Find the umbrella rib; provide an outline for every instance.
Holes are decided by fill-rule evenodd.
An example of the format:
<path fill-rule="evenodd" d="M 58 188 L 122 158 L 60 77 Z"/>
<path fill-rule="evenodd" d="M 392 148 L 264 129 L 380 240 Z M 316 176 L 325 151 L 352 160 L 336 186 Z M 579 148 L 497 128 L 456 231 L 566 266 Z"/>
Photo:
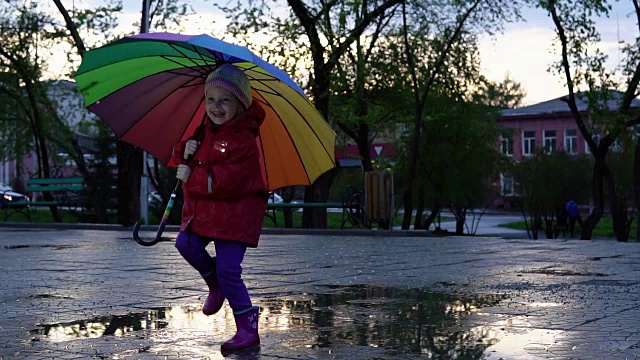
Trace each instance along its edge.
<path fill-rule="evenodd" d="M 209 65 L 209 61 L 213 60 L 215 63 L 218 60 L 214 57 L 209 58 L 209 57 L 205 58 L 200 50 L 200 48 L 194 45 L 188 44 L 191 48 L 190 50 L 194 51 L 195 53 L 199 55 L 201 60 L 206 64 L 207 68 L 206 73 L 204 70 L 200 72 L 201 75 L 205 75 L 211 71 L 211 67 Z M 197 67 L 202 70 L 202 65 L 198 64 L 194 59 L 197 59 L 186 55 L 180 48 L 187 48 L 184 46 L 178 46 L 177 44 L 169 43 L 165 43 L 172 48 L 186 59 L 190 61 Z M 166 59 L 173 62 L 179 65 L 185 65 L 178 62 L 171 59 Z"/>
<path fill-rule="evenodd" d="M 194 110 L 193 113 L 188 117 L 192 119 L 197 112 L 201 105 L 204 101 L 204 95 L 201 100 L 198 105 L 199 106 L 194 107 Z M 204 118 L 199 122 L 202 124 L 204 124 L 207 116 L 206 112 L 205 110 Z M 188 126 L 185 126 L 180 138 L 182 138 L 186 132 L 186 131 L 188 128 Z M 197 129 L 196 127 L 196 131 L 197 133 Z M 200 139 L 196 139 L 199 140 L 200 142 Z"/>
<path fill-rule="evenodd" d="M 198 68 L 203 70 L 201 71 L 201 75 L 206 74 L 212 70 L 212 68 L 208 63 L 211 61 L 218 62 L 218 59 L 214 56 L 208 57 L 203 55 L 200 47 L 190 44 L 191 50 L 198 54 L 199 57 L 192 57 L 188 55 L 180 49 L 186 49 L 187 47 L 170 42 L 159 40 L 157 43 L 165 44 L 177 52 L 182 56 L 180 59 L 188 60 Z M 151 54 L 146 56 L 137 57 L 138 59 L 143 58 L 148 58 L 159 57 L 184 67 L 194 68 L 174 59 L 177 56 L 155 54 Z M 131 60 L 132 59 L 127 58 L 107 64 L 110 66 L 119 63 Z M 82 75 L 97 69 L 98 68 L 80 72 L 76 72 L 74 76 Z M 196 62 L 197 59 L 201 60 L 207 64 L 206 68 Z"/>
<path fill-rule="evenodd" d="M 168 70 L 161 72 L 164 73 L 173 74 L 178 76 L 185 77 L 189 77 L 193 79 L 199 78 L 203 78 L 204 79 L 203 73 L 199 73 L 196 75 L 187 74 L 180 72 L 175 69 L 171 69 L 173 70 Z M 191 67 L 187 68 L 186 67 L 184 68 L 180 68 L 180 70 L 189 69 L 193 69 L 200 70 L 195 67 Z M 159 73 L 155 74 L 152 75 L 154 75 L 161 74 Z"/>
<path fill-rule="evenodd" d="M 309 130 L 310 128 L 317 139 L 318 139 L 324 150 L 326 155 L 328 155 L 330 159 L 331 158 L 331 154 L 330 153 L 323 142 L 322 142 L 317 134 L 309 122 L 291 102 L 285 97 L 278 93 L 275 93 L 275 95 L 279 96 L 284 100 L 291 105 L 291 106 L 300 116 L 305 122 L 309 128 Z M 275 90 L 267 85 L 268 84 L 262 84 L 268 87 L 273 91 L 275 92 Z M 298 153 L 298 157 L 301 158 L 299 151 L 297 151 Z M 257 89 L 255 90 L 261 93 L 262 93 L 262 91 Z M 268 106 L 272 108 L 269 104 L 264 105 Z M 277 116 L 281 119 L 280 115 Z M 274 111 L 276 114 L 278 113 Z M 335 166 L 335 161 L 334 164 Z"/>
<path fill-rule="evenodd" d="M 260 74 L 269 78 L 270 79 L 261 79 L 259 80 L 254 77 L 255 78 L 253 78 L 248 75 L 247 76 L 254 81 L 260 82 L 265 81 L 274 81 L 281 82 L 285 83 L 283 81 L 272 74 L 267 72 L 259 72 L 259 75 Z M 252 69 L 258 68 L 262 69 L 257 65 L 252 63 L 253 65 L 252 67 L 245 69 L 240 68 L 246 73 L 248 71 L 256 71 Z"/>
<path fill-rule="evenodd" d="M 211 66 L 207 63 L 212 59 L 216 64 L 219 60 L 214 56 L 210 58 L 208 57 L 205 58 L 204 53 L 200 51 L 201 49 L 200 47 L 190 44 L 191 50 L 195 52 L 200 56 L 200 60 L 204 61 L 207 65 L 206 69 L 202 70 L 202 75 L 207 74 L 213 70 Z M 168 45 L 191 61 L 200 68 L 204 68 L 193 60 L 191 60 L 191 57 L 187 57 L 179 48 L 185 48 L 187 47 L 171 43 L 167 43 Z"/>
<path fill-rule="evenodd" d="M 295 146 L 293 147 L 297 155 L 299 162 L 303 165 L 303 169 L 305 167 L 299 149 Z M 287 136 L 288 136 L 291 143 L 296 144 L 295 143 L 290 133 L 286 126 L 284 126 Z M 273 107 L 267 102 L 256 98 L 254 101 L 257 101 L 264 105 L 273 109 Z M 277 116 L 280 122 L 283 123 L 282 118 L 278 112 L 274 110 L 275 117 L 276 116 Z M 307 182 L 311 183 L 308 172 L 305 171 L 304 174 L 307 178 Z M 264 147 L 263 150 L 263 159 L 266 165 L 266 159 L 264 155 Z"/>
<path fill-rule="evenodd" d="M 167 94 L 153 104 L 149 106 L 147 110 L 138 118 L 142 119 L 143 118 L 155 109 L 156 106 L 160 104 L 170 96 L 174 92 L 172 91 Z M 192 81 L 195 77 L 190 76 L 185 83 L 184 83 L 176 88 L 187 88 L 186 84 Z M 126 129 L 125 133 L 127 132 L 137 124 L 133 122 L 130 127 Z M 200 106 L 199 104 L 194 110 L 190 117 L 192 117 L 197 111 Z M 200 86 L 203 84 L 195 84 L 189 86 Z M 204 94 L 200 103 L 201 104 L 204 100 Z M 152 76 L 157 75 L 160 73 L 151 75 Z"/>
<path fill-rule="evenodd" d="M 186 69 L 184 68 L 194 69 L 200 72 L 198 76 L 191 76 L 195 78 L 199 77 L 203 77 L 206 73 L 203 69 L 202 65 L 197 64 L 195 61 L 191 60 L 191 58 L 184 58 L 189 60 L 196 66 L 188 66 L 168 56 L 159 56 L 162 58 L 168 61 L 176 64 L 182 66 L 180 69 Z M 170 73 L 173 70 L 169 70 Z M 183 75 L 186 76 L 190 76 L 188 75 Z M 180 74 L 178 75 L 182 75 L 184 74 Z"/>

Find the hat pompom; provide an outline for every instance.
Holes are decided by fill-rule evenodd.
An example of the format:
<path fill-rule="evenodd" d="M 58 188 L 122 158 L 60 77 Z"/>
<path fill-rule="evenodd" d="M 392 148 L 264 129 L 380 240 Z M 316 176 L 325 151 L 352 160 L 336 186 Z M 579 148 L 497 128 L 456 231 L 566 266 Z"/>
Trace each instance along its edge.
<path fill-rule="evenodd" d="M 250 82 L 248 78 L 242 70 L 231 64 L 226 63 L 221 65 L 209 74 L 205 82 L 205 94 L 208 89 L 214 87 L 224 88 L 234 94 L 240 101 L 244 105 L 245 109 L 249 107 L 252 101 L 252 91 Z"/>

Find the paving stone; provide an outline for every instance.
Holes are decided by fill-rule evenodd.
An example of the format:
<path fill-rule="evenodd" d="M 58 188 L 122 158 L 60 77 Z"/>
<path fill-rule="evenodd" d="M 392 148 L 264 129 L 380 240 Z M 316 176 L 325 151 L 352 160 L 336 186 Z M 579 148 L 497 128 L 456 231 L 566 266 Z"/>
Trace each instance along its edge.
<path fill-rule="evenodd" d="M 424 237 L 305 235 L 262 235 L 260 246 L 247 252 L 244 265 L 244 278 L 256 304 L 262 307 L 260 318 L 262 345 L 259 352 L 221 355 L 219 345 L 236 332 L 231 311 L 226 303 L 221 313 L 206 318 L 200 311 L 207 289 L 197 273 L 181 258 L 170 240 L 151 247 L 141 247 L 131 240 L 128 232 L 115 230 L 24 228 L 0 227 L 0 305 L 4 310 L 0 322 L 0 359 L 74 359 L 97 358 L 159 359 L 275 359 L 426 359 L 430 358 L 549 359 L 640 359 L 640 245 L 605 241 L 503 239 L 498 237 Z"/>

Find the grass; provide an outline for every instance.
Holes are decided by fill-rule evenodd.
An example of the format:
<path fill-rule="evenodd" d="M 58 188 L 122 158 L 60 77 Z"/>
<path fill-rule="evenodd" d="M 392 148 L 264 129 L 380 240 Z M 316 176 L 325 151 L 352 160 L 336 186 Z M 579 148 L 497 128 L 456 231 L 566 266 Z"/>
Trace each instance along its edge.
<path fill-rule="evenodd" d="M 53 223 L 54 221 L 50 209 L 30 209 L 31 217 L 33 223 Z M 342 213 L 328 212 L 327 215 L 328 228 L 333 229 L 341 229 Z M 62 210 L 63 214 L 63 223 L 77 223 L 82 222 L 77 213 L 67 210 Z M 21 213 L 13 212 L 6 221 L 13 222 L 28 222 L 28 218 Z M 292 213 L 294 227 L 299 227 L 302 222 L 302 212 L 296 211 Z M 282 211 L 276 211 L 276 216 L 278 227 L 283 228 L 285 223 L 284 219 L 284 215 Z M 149 224 L 158 225 L 161 220 L 151 212 L 149 212 Z M 268 228 L 276 228 L 273 222 L 270 218 L 265 216 L 263 227 Z M 354 228 L 351 224 L 347 222 L 344 228 Z M 401 224 L 402 219 L 398 217 L 396 219 L 397 225 Z M 1 214 L 4 218 L 4 213 Z"/>
<path fill-rule="evenodd" d="M 342 220 L 342 212 L 327 212 L 327 229 L 340 229 Z M 276 218 L 278 226 L 275 225 L 271 218 L 265 216 L 263 224 L 263 228 L 284 228 L 285 221 L 284 220 L 284 211 L 276 211 Z M 295 228 L 300 228 L 302 223 L 302 211 L 293 211 L 292 214 L 292 221 Z M 346 229 L 357 228 L 347 221 L 344 227 Z M 269 212 L 270 216 L 273 212 Z"/>
<path fill-rule="evenodd" d="M 327 229 L 341 229 L 342 212 L 327 212 Z M 284 228 L 284 215 L 282 211 L 276 211 L 276 218 L 278 226 L 275 226 L 271 218 L 265 216 L 263 224 L 263 228 Z M 292 220 L 295 228 L 299 228 L 302 223 L 302 212 L 294 211 L 292 214 Z M 403 216 L 404 215 L 400 214 L 394 217 L 394 226 L 402 226 Z M 451 221 L 455 221 L 455 218 L 451 217 L 441 217 L 441 222 Z M 357 228 L 347 221 L 345 224 L 344 229 L 350 229 Z M 416 217 L 412 217 L 412 225 L 413 223 Z M 272 215 L 272 212 L 268 213 Z"/>
<path fill-rule="evenodd" d="M 593 236 L 595 237 L 616 238 L 613 229 L 611 217 L 604 217 L 599 222 L 594 229 Z M 49 209 L 41 208 L 30 210 L 33 223 L 50 223 L 54 222 Z M 327 212 L 327 228 L 332 229 L 341 229 L 342 212 Z M 63 216 L 63 223 L 77 223 L 81 221 L 77 213 L 67 210 L 62 210 Z M 498 226 L 508 228 L 514 229 L 526 230 L 524 221 L 519 221 L 500 225 Z M 8 222 L 28 222 L 27 217 L 19 213 L 13 212 L 7 220 Z M 292 214 L 294 227 L 299 228 L 302 222 L 302 212 L 294 211 Z M 284 215 L 282 211 L 276 211 L 277 227 L 284 228 Z M 265 216 L 263 224 L 263 228 L 276 228 L 273 222 L 270 218 Z M 159 224 L 159 218 L 149 211 L 149 223 L 153 225 Z M 400 226 L 403 220 L 401 215 L 397 215 L 394 220 L 394 226 Z M 630 236 L 635 236 L 637 225 L 634 221 L 631 226 Z M 443 217 L 441 221 L 452 221 L 455 219 L 448 217 Z M 355 228 L 348 222 L 345 225 L 345 229 Z M 576 224 L 576 234 L 579 234 L 580 229 L 578 224 Z M 1 216 L 5 217 L 3 211 Z"/>
<path fill-rule="evenodd" d="M 30 212 L 33 223 L 53 223 L 54 221 L 51 212 L 48 208 L 31 208 Z M 342 217 L 342 213 L 327 212 L 328 227 L 339 229 L 341 224 Z M 63 223 L 77 223 L 82 222 L 77 212 L 66 210 L 62 210 L 63 216 Z M 17 212 L 12 212 L 7 220 L 8 222 L 28 222 L 28 218 L 24 215 Z M 302 212 L 296 212 L 292 212 L 294 226 L 299 226 L 302 222 Z M 284 227 L 284 215 L 282 211 L 276 211 L 276 217 L 279 227 Z M 151 212 L 149 212 L 149 224 L 158 225 L 161 220 Z M 272 228 L 276 227 L 271 219 L 265 216 L 263 227 Z M 350 224 L 345 224 L 345 228 L 350 228 Z M 4 217 L 4 212 L 2 212 L 2 216 Z"/>
<path fill-rule="evenodd" d="M 49 208 L 32 208 L 30 211 L 33 223 L 52 223 L 54 222 Z M 341 229 L 342 212 L 327 212 L 327 228 L 332 229 Z M 272 220 L 266 215 L 263 224 L 263 228 L 284 228 L 284 215 L 282 211 L 276 211 L 276 218 L 278 226 L 275 226 Z M 63 216 L 63 223 L 77 223 L 82 222 L 78 213 L 67 210 L 62 210 Z M 27 217 L 19 213 L 13 212 L 7 220 L 8 222 L 28 222 Z M 293 211 L 292 216 L 294 227 L 300 228 L 302 223 L 302 212 L 298 211 Z M 151 212 L 149 212 L 149 224 L 154 225 L 159 225 L 160 219 Z M 402 215 L 397 215 L 394 220 L 394 226 L 400 226 L 403 220 Z M 347 221 L 344 228 L 347 229 L 356 228 Z M 443 217 L 440 221 L 449 221 L 454 220 L 451 218 Z"/>
<path fill-rule="evenodd" d="M 53 217 L 49 209 L 35 209 L 33 208 L 29 210 L 33 224 L 34 223 L 54 223 Z M 78 213 L 73 211 L 66 210 L 62 210 L 63 223 L 76 223 L 81 222 Z M 27 222 L 29 221 L 26 215 L 18 212 L 12 212 L 6 221 L 11 222 Z M 4 210 L 2 213 L 3 220 L 4 218 Z"/>
<path fill-rule="evenodd" d="M 594 229 L 593 233 L 593 237 L 615 238 L 612 221 L 611 217 L 603 217 L 598 223 Z M 512 228 L 510 229 L 526 230 L 524 221 L 520 221 L 504 224 L 498 225 L 501 227 Z M 631 226 L 630 232 L 630 236 L 635 236 L 637 225 L 634 221 Z M 578 234 L 580 233 L 580 227 L 577 223 L 575 233 Z"/>

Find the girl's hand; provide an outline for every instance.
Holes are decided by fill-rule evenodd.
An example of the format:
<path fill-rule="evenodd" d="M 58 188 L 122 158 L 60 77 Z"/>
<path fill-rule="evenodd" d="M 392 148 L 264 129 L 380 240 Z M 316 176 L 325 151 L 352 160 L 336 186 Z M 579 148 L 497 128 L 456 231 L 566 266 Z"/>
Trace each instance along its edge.
<path fill-rule="evenodd" d="M 184 152 L 183 156 L 185 160 L 188 160 L 191 155 L 195 154 L 196 151 L 199 145 L 198 141 L 191 139 L 193 140 L 188 140 L 186 143 Z"/>
<path fill-rule="evenodd" d="M 180 180 L 184 183 L 186 183 L 191 173 L 191 170 L 188 165 L 183 164 L 179 164 L 177 169 L 177 173 L 176 178 Z"/>

